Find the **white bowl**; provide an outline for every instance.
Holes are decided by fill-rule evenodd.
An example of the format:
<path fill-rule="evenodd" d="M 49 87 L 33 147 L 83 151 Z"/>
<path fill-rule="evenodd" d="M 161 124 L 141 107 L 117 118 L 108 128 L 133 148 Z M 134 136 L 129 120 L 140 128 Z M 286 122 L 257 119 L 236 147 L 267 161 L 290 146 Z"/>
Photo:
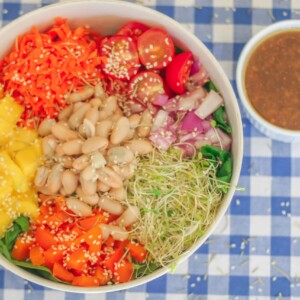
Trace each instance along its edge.
<path fill-rule="evenodd" d="M 238 181 L 241 167 L 243 151 L 243 133 L 240 113 L 237 101 L 234 93 L 229 81 L 220 65 L 203 43 L 178 23 L 172 19 L 162 14 L 139 5 L 123 2 L 89 1 L 83 1 L 79 2 L 67 2 L 48 6 L 34 11 L 17 19 L 0 30 L 0 39 L 2 42 L 0 49 L 0 57 L 3 57 L 10 49 L 13 44 L 15 37 L 31 29 L 32 25 L 36 25 L 43 31 L 53 24 L 54 18 L 58 16 L 68 18 L 71 25 L 76 26 L 84 24 L 89 24 L 95 31 L 99 31 L 103 34 L 113 33 L 124 24 L 131 20 L 137 20 L 145 23 L 149 25 L 165 28 L 174 39 L 177 45 L 184 49 L 189 49 L 193 52 L 194 56 L 199 58 L 208 71 L 224 98 L 226 106 L 228 117 L 232 127 L 233 142 L 232 147 L 232 154 L 234 163 L 232 181 L 232 186 L 225 197 L 218 211 L 215 222 L 211 225 L 207 231 L 191 249 L 178 258 L 177 263 L 179 263 L 186 259 L 201 246 L 212 233 L 224 215 L 229 206 Z M 0 264 L 12 272 L 26 279 L 46 287 L 69 292 L 86 293 L 97 293 L 115 291 L 130 288 L 145 283 L 158 277 L 166 273 L 170 268 L 165 268 L 158 270 L 147 276 L 122 284 L 92 288 L 88 288 L 76 287 L 53 282 L 30 273 L 12 264 L 0 255 Z"/>
<path fill-rule="evenodd" d="M 254 108 L 248 98 L 246 92 L 244 84 L 245 71 L 247 64 L 249 58 L 255 48 L 265 39 L 272 34 L 284 31 L 291 29 L 300 29 L 300 20 L 289 20 L 275 23 L 267 27 L 260 31 L 249 40 L 243 49 L 239 58 L 237 66 L 236 75 L 237 88 L 240 99 L 245 110 L 247 116 L 255 127 L 263 133 L 273 139 L 278 140 L 284 142 L 295 142 L 300 141 L 300 130 L 291 130 L 282 128 L 274 125 L 265 120 Z"/>

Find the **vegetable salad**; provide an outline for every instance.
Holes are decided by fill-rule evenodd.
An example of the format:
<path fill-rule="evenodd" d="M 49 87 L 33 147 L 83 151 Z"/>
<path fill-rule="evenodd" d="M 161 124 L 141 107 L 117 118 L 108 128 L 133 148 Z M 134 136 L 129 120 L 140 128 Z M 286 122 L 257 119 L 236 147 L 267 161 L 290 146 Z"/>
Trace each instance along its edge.
<path fill-rule="evenodd" d="M 196 242 L 213 222 L 219 206 L 230 185 L 232 171 L 231 146 L 231 128 L 228 122 L 223 99 L 201 62 L 191 52 L 178 49 L 170 35 L 164 29 L 151 27 L 138 22 L 129 22 L 113 35 L 102 36 L 86 27 L 70 28 L 66 19 L 57 18 L 54 25 L 44 33 L 35 28 L 21 36 L 17 37 L 13 48 L 0 62 L 1 97 L 0 104 L 0 174 L 1 178 L 0 219 L 0 251 L 5 258 L 30 272 L 57 282 L 87 287 L 124 283 L 152 272 L 173 262 Z"/>

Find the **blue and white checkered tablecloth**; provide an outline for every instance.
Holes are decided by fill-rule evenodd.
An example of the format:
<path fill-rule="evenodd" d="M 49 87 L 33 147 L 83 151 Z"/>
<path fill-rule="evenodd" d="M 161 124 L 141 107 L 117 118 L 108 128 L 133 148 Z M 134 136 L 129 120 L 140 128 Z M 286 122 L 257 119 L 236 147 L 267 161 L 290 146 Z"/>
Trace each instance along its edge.
<path fill-rule="evenodd" d="M 236 192 L 230 208 L 222 223 L 208 242 L 184 263 L 178 267 L 174 274 L 169 274 L 147 284 L 128 290 L 115 293 L 92 295 L 70 294 L 52 290 L 27 282 L 8 271 L 0 268 L 0 299 L 31 300 L 105 300 L 142 299 L 161 300 L 208 299 L 212 300 L 239 299 L 300 299 L 300 144 L 285 144 L 273 141 L 259 133 L 244 116 L 243 120 L 245 140 L 245 148 L 243 165 L 239 185 L 247 189 L 243 192 Z M 300 19 L 300 0 L 140 0 L 136 3 L 148 6 L 166 14 L 178 21 L 199 37 L 215 55 L 225 70 L 235 89 L 235 69 L 237 60 L 244 45 L 253 34 L 273 22 L 286 19 Z M 49 0 L 0 0 L 0 26 L 3 26 L 19 16 L 41 6 L 56 2 Z"/>

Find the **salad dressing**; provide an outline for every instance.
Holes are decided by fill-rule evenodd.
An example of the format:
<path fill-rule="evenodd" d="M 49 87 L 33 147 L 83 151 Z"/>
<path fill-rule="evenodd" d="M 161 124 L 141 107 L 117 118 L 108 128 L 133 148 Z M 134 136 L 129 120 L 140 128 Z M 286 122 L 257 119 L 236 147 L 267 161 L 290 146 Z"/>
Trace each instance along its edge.
<path fill-rule="evenodd" d="M 268 37 L 255 49 L 251 55 L 246 68 L 244 85 L 249 99 L 255 110 L 266 120 L 274 125 L 287 129 L 294 130 L 300 130 L 300 30 L 289 30 L 272 35 Z"/>

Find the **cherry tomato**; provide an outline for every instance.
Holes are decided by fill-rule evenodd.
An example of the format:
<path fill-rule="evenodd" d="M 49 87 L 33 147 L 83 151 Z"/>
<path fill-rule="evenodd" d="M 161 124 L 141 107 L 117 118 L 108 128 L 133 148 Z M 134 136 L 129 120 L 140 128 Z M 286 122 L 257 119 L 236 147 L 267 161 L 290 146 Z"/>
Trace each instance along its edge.
<path fill-rule="evenodd" d="M 185 87 L 193 62 L 193 56 L 191 52 L 184 52 L 175 56 L 172 62 L 167 66 L 166 71 L 166 80 L 168 84 L 168 85 L 175 93 L 179 94 L 183 94 L 185 91 Z"/>
<path fill-rule="evenodd" d="M 170 36 L 164 30 L 157 28 L 151 28 L 143 33 L 142 35 L 138 37 L 137 42 L 138 51 L 141 63 L 148 69 L 162 69 L 168 65 L 173 59 L 175 51 L 174 44 Z"/>
<path fill-rule="evenodd" d="M 148 102 L 154 102 L 161 95 L 165 95 L 163 84 L 163 80 L 161 76 L 154 72 L 149 71 L 145 71 L 139 73 L 131 79 L 130 84 L 130 89 L 131 99 L 139 102 L 144 104 Z"/>
<path fill-rule="evenodd" d="M 136 39 L 143 33 L 149 29 L 151 28 L 146 25 L 138 22 L 131 22 L 126 24 L 122 27 L 120 29 L 117 33 L 117 35 L 123 35 L 131 37 L 134 39 Z"/>
<path fill-rule="evenodd" d="M 140 66 L 138 54 L 135 42 L 133 40 L 131 37 L 114 35 L 109 37 L 104 38 L 101 42 L 100 49 L 100 54 L 103 58 L 102 67 L 104 73 L 109 76 L 113 78 L 124 80 L 128 80 L 138 72 Z"/>

